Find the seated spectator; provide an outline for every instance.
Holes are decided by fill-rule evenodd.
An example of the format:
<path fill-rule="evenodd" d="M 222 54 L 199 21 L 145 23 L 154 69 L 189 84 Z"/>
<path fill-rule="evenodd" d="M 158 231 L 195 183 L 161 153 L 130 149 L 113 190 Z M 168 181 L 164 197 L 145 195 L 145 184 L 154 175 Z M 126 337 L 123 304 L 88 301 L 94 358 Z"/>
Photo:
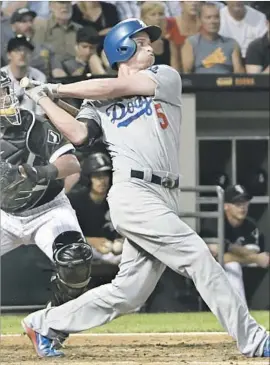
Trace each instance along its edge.
<path fill-rule="evenodd" d="M 50 44 L 52 50 L 55 54 L 57 60 L 62 61 L 70 57 L 75 56 L 75 50 L 76 38 L 77 30 L 82 27 L 71 20 L 72 16 L 72 5 L 70 1 L 50 1 L 51 16 L 47 19 L 37 19 L 35 22 L 35 32 L 33 40 L 36 44 Z"/>
<path fill-rule="evenodd" d="M 95 152 L 90 154 L 86 160 L 82 164 L 82 173 L 80 183 L 76 185 L 67 195 L 77 215 L 80 226 L 88 242 L 93 248 L 94 260 L 100 262 L 105 262 L 117 265 L 120 261 L 122 248 L 121 238 L 114 229 L 110 220 L 109 207 L 106 199 L 108 191 L 111 185 L 111 173 L 112 167 L 110 158 L 107 154 L 100 152 Z"/>
<path fill-rule="evenodd" d="M 155 25 L 160 27 L 163 31 L 163 36 L 152 44 L 155 56 L 155 64 L 162 64 L 171 65 L 171 61 L 170 42 L 164 37 L 165 15 L 165 10 L 164 6 L 162 2 L 144 2 L 141 6 L 141 19 L 145 24 L 149 25 Z"/>
<path fill-rule="evenodd" d="M 61 62 L 60 66 L 62 70 L 55 70 L 58 74 L 62 73 L 61 77 L 70 76 L 79 76 L 83 75 L 90 74 L 98 75 L 107 73 L 103 67 L 102 62 L 100 58 L 97 54 L 97 47 L 100 42 L 100 37 L 97 32 L 95 28 L 89 26 L 87 27 L 80 28 L 77 32 L 75 50 L 75 57 L 71 57 Z"/>
<path fill-rule="evenodd" d="M 201 7 L 200 17 L 201 21 L 201 31 L 195 35 L 188 38 L 185 43 L 182 49 L 182 53 L 183 71 L 186 73 L 218 73 L 222 74 L 235 73 L 243 73 L 245 70 L 242 64 L 240 49 L 236 41 L 231 38 L 227 38 L 219 35 L 220 19 L 219 11 L 215 4 L 209 3 L 204 3 Z"/>
<path fill-rule="evenodd" d="M 34 102 L 24 94 L 24 90 L 20 86 L 20 80 L 24 77 L 28 77 L 31 79 L 42 82 L 42 83 L 46 83 L 46 76 L 42 72 L 37 69 L 30 66 L 30 62 L 34 47 L 31 43 L 26 37 L 17 35 L 19 36 L 10 39 L 7 45 L 8 65 L 1 68 L 1 70 L 6 71 L 13 82 L 14 89 L 17 96 L 19 100 L 21 107 L 32 111 L 37 114 L 43 115 L 43 109 Z"/>
<path fill-rule="evenodd" d="M 245 5 L 245 1 L 228 1 L 226 6 L 220 10 L 221 21 L 221 25 L 219 34 L 225 37 L 229 37 L 235 39 L 241 48 L 241 53 L 244 60 L 246 56 L 246 51 L 250 43 L 257 38 L 262 37 L 267 31 L 265 15 L 257 10 L 250 7 L 251 6 Z"/>
<path fill-rule="evenodd" d="M 48 0 L 36 1 L 22 1 L 24 0 L 18 1 L 12 1 L 8 0 L 6 1 L 2 1 L 2 5 L 5 15 L 9 17 L 18 9 L 27 7 L 28 8 L 32 11 L 36 13 L 38 17 L 45 18 L 45 19 L 49 17 L 49 11 L 50 13 L 49 6 L 49 2 Z"/>
<path fill-rule="evenodd" d="M 1 6 L 0 12 L 1 10 L 1 15 L 0 13 L 1 19 L 1 66 L 3 66 L 7 64 L 6 55 L 6 46 L 9 39 L 13 37 L 14 34 L 10 25 L 10 18 L 4 15 L 2 7 Z"/>
<path fill-rule="evenodd" d="M 52 76 L 52 71 L 60 66 L 56 59 L 54 53 L 49 45 L 42 44 L 38 44 L 33 41 L 33 37 L 35 32 L 34 25 L 34 20 L 36 16 L 36 13 L 27 8 L 20 8 L 13 13 L 10 19 L 10 21 L 12 28 L 13 34 L 10 38 L 20 34 L 25 36 L 27 38 L 31 39 L 31 42 L 35 47 L 33 51 L 30 63 L 32 67 L 36 68 L 42 72 L 49 78 Z M 4 52 L 4 57 L 7 64 L 7 56 Z"/>
<path fill-rule="evenodd" d="M 140 2 L 136 1 L 120 1 L 116 0 L 118 1 L 105 1 L 108 3 L 113 4 L 116 8 L 120 21 L 125 20 L 131 18 L 140 18 Z"/>
<path fill-rule="evenodd" d="M 117 24 L 120 20 L 115 6 L 109 3 L 101 1 L 79 1 L 73 5 L 73 13 L 72 20 L 75 22 L 80 24 L 84 26 L 94 26 L 98 31 L 100 35 L 105 36 L 112 27 Z"/>
<path fill-rule="evenodd" d="M 266 74 L 270 74 L 270 10 L 267 14 L 267 18 L 268 30 L 263 37 L 257 39 L 251 42 L 248 47 L 246 57 L 246 67 L 247 73 L 252 74 L 260 74 L 258 73 Z"/>
<path fill-rule="evenodd" d="M 242 269 L 242 264 L 256 264 L 263 268 L 268 268 L 269 264 L 269 254 L 266 252 L 260 252 L 259 239 L 259 231 L 256 224 L 251 218 L 247 217 L 249 204 L 251 197 L 244 187 L 240 185 L 228 186 L 225 192 L 224 202 L 225 225 L 225 244 L 224 267 L 231 285 L 238 291 L 242 299 L 246 301 Z M 200 234 L 205 240 L 214 257 L 218 256 L 219 245 L 216 243 L 217 231 L 214 220 L 212 219 L 204 224 Z"/>
<path fill-rule="evenodd" d="M 169 40 L 176 46 L 171 49 L 174 62 L 172 63 L 172 67 L 179 71 L 182 71 L 181 49 L 187 37 L 195 34 L 199 31 L 200 27 L 199 10 L 200 6 L 200 2 L 196 1 L 181 1 L 181 13 L 179 16 L 167 18 L 167 28 L 166 30 Z"/>

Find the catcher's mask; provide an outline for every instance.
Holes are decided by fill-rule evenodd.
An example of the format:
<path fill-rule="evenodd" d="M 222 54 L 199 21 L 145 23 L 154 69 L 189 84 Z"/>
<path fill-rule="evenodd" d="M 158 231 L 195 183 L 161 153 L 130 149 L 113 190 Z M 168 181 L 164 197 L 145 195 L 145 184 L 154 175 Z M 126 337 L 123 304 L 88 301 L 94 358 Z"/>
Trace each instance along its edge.
<path fill-rule="evenodd" d="M 6 72 L 2 71 L 1 70 L 0 87 L 0 107 L 1 127 L 6 127 L 11 125 L 16 126 L 21 125 L 21 118 L 19 106 L 19 101 L 15 93 L 11 80 Z"/>

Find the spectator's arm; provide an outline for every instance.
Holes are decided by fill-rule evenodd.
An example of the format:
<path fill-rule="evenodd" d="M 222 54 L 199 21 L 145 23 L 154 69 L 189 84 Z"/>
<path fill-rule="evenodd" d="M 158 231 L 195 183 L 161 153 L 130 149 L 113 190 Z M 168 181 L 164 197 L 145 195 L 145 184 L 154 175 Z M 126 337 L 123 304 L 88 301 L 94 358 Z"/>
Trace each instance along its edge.
<path fill-rule="evenodd" d="M 181 56 L 183 71 L 185 73 L 190 73 L 193 71 L 194 63 L 194 59 L 193 48 L 191 44 L 188 40 L 186 40 L 181 50 Z"/>
<path fill-rule="evenodd" d="M 102 64 L 102 62 L 100 58 L 97 54 L 93 54 L 90 58 L 88 63 L 92 74 L 97 75 L 101 75 L 106 74 L 106 72 Z"/>
<path fill-rule="evenodd" d="M 257 46 L 257 42 L 253 40 L 248 47 L 246 57 L 246 69 L 248 74 L 257 74 L 261 73 L 265 74 L 269 74 L 269 66 L 264 69 L 266 70 L 263 70 L 262 61 L 260 51 Z"/>
<path fill-rule="evenodd" d="M 241 52 L 240 48 L 238 44 L 235 44 L 234 50 L 232 54 L 232 59 L 233 69 L 234 73 L 245 73 L 245 68 L 243 65 L 242 61 Z"/>
<path fill-rule="evenodd" d="M 248 64 L 246 64 L 246 70 L 248 74 L 258 74 L 262 72 L 262 66 L 258 65 Z"/>
<path fill-rule="evenodd" d="M 171 55 L 170 59 L 170 63 L 171 67 L 172 67 L 178 71 L 181 71 L 181 56 L 179 50 L 179 48 L 171 41 L 169 41 L 170 49 L 170 55 Z"/>
<path fill-rule="evenodd" d="M 266 252 L 259 253 L 255 253 L 252 251 L 243 246 L 236 244 L 230 244 L 229 247 L 229 253 L 232 254 L 232 257 L 238 257 L 238 262 L 245 264 L 255 263 L 256 264 L 261 267 L 266 268 L 269 266 L 269 254 Z"/>

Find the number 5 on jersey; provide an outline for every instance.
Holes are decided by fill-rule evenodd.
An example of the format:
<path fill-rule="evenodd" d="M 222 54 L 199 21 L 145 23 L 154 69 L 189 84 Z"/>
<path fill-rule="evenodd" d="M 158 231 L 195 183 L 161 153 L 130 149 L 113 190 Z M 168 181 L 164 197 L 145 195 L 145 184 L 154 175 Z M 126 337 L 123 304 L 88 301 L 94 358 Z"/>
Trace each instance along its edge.
<path fill-rule="evenodd" d="M 160 103 L 156 103 L 158 104 L 154 104 L 157 116 L 159 120 L 161 128 L 164 129 L 166 129 L 167 128 L 169 123 Z"/>

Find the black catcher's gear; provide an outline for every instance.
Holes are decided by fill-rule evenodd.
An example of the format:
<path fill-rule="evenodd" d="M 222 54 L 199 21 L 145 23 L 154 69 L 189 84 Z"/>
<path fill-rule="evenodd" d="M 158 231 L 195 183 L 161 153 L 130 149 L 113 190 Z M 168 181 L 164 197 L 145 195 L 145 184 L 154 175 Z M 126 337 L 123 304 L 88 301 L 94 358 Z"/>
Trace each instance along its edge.
<path fill-rule="evenodd" d="M 92 250 L 83 237 L 80 232 L 73 231 L 69 231 L 61 234 L 57 237 L 53 245 L 53 256 L 55 264 L 55 270 L 56 272 L 53 276 L 51 281 L 52 285 L 53 297 L 50 303 L 54 306 L 57 306 L 76 298 L 86 291 L 89 282 L 91 278 L 91 270 Z"/>
<path fill-rule="evenodd" d="M 10 163 L 18 168 L 21 165 L 41 167 L 43 170 L 60 156 L 66 153 L 74 153 L 74 147 L 62 137 L 62 135 L 52 126 L 48 120 L 40 116 L 35 117 L 33 113 L 27 110 L 21 109 L 20 112 L 22 123 L 14 126 L 10 124 L 5 128 L 1 128 L 1 160 Z M 64 184 L 63 180 L 45 180 L 37 181 L 26 178 L 20 185 L 16 185 L 16 189 L 13 189 L 10 197 L 6 196 L 7 200 L 4 206 L 1 202 L 1 208 L 7 212 L 13 214 L 18 214 L 23 211 L 42 205 L 55 198 L 63 188 Z"/>
<path fill-rule="evenodd" d="M 11 80 L 8 75 L 5 71 L 0 71 L 0 121 L 1 129 L 11 125 L 20 125 L 22 121 L 21 122 L 21 117 L 19 107 L 19 101 L 17 97 L 13 88 Z"/>
<path fill-rule="evenodd" d="M 29 194 L 36 185 L 37 184 L 28 179 L 23 178 L 20 173 L 17 166 L 12 165 L 5 161 L 0 161 L 0 176 L 1 200 L 1 209 L 7 212 L 13 212 L 19 206 L 21 206 L 22 202 L 26 200 L 29 196 Z"/>

